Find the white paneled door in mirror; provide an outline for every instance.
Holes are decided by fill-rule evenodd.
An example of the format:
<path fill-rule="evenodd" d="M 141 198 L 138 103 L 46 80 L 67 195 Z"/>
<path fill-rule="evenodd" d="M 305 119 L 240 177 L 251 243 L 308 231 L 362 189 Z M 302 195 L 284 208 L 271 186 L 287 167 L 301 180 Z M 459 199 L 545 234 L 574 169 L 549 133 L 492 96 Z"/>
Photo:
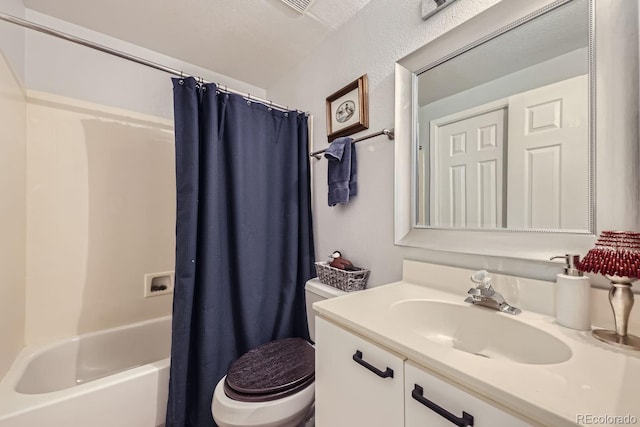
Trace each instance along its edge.
<path fill-rule="evenodd" d="M 510 118 L 508 129 L 509 137 L 507 211 L 507 227 L 514 228 L 589 230 L 589 147 L 587 143 L 589 131 L 588 122 L 588 76 L 579 76 L 518 94 L 509 99 Z"/>
<path fill-rule="evenodd" d="M 492 228 L 503 225 L 503 192 L 505 188 L 503 175 L 505 158 L 504 130 L 506 109 L 500 108 L 494 111 L 482 112 L 468 116 L 450 117 L 432 121 L 430 131 L 431 137 L 430 163 L 432 167 L 431 194 L 429 205 L 433 220 L 429 223 L 437 226 L 454 227 Z"/>

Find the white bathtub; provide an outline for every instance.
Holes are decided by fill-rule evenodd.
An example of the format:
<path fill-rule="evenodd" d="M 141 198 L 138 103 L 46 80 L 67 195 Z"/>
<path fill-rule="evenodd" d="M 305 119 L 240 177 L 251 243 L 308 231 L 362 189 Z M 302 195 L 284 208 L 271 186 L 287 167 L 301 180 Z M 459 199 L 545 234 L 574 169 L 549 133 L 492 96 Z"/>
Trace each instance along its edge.
<path fill-rule="evenodd" d="M 171 323 L 171 316 L 168 316 L 65 339 L 49 344 L 26 347 L 18 356 L 12 367 L 0 383 L 0 427 L 38 427 L 42 426 L 91 427 L 155 427 L 164 423 L 168 390 Z"/>

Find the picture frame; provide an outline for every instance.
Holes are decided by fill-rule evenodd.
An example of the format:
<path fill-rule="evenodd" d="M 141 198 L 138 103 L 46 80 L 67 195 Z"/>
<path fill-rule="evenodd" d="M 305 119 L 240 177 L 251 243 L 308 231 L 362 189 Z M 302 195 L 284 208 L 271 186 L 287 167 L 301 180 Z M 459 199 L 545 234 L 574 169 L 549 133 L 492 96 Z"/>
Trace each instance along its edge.
<path fill-rule="evenodd" d="M 368 100 L 368 78 L 366 73 L 360 77 L 326 98 L 327 132 L 329 143 L 339 137 L 347 136 L 369 128 Z"/>

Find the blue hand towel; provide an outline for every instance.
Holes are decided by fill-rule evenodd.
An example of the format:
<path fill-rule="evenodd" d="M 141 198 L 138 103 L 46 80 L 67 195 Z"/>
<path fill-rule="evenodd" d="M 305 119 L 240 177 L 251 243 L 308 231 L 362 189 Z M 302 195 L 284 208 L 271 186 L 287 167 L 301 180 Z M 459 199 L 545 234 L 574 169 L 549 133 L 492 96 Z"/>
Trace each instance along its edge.
<path fill-rule="evenodd" d="M 328 161 L 328 206 L 334 206 L 338 203 L 348 203 L 351 197 L 357 195 L 357 165 L 356 150 L 352 143 L 353 139 L 348 137 L 345 137 L 334 140 L 324 154 Z"/>

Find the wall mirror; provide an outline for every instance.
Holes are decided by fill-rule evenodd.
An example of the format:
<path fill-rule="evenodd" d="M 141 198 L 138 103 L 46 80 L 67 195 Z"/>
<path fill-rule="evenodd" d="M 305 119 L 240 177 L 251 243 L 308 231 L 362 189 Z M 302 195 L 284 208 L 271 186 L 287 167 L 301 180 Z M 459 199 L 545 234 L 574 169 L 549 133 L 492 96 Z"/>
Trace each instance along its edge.
<path fill-rule="evenodd" d="M 637 6 L 623 6 L 611 0 L 596 3 L 592 0 L 515 0 L 499 3 L 402 59 L 396 63 L 396 181 L 395 232 L 397 244 L 461 252 L 542 259 L 555 251 L 586 251 L 593 242 L 598 214 L 596 196 L 599 184 L 596 179 L 600 139 L 616 125 L 609 119 L 601 133 L 596 126 L 605 111 L 631 102 L 637 108 L 637 52 L 628 57 L 619 46 L 597 57 L 596 41 L 609 45 L 620 30 L 612 23 L 626 14 L 638 15 Z M 613 66 L 603 60 L 617 55 L 623 61 L 630 62 L 636 73 L 626 90 L 635 90 L 635 99 L 614 100 L 608 92 L 615 83 L 596 80 L 596 71 L 607 74 Z M 625 19 L 626 34 L 637 34 L 637 24 Z M 622 132 L 637 135 L 637 125 L 626 122 Z M 627 39 L 626 48 L 638 49 Z"/>
<path fill-rule="evenodd" d="M 545 229 L 591 231 L 589 161 L 591 155 L 589 132 L 589 13 L 587 0 L 577 0 L 558 7 L 440 64 L 416 74 L 416 113 L 417 145 L 416 226 L 471 228 Z"/>

